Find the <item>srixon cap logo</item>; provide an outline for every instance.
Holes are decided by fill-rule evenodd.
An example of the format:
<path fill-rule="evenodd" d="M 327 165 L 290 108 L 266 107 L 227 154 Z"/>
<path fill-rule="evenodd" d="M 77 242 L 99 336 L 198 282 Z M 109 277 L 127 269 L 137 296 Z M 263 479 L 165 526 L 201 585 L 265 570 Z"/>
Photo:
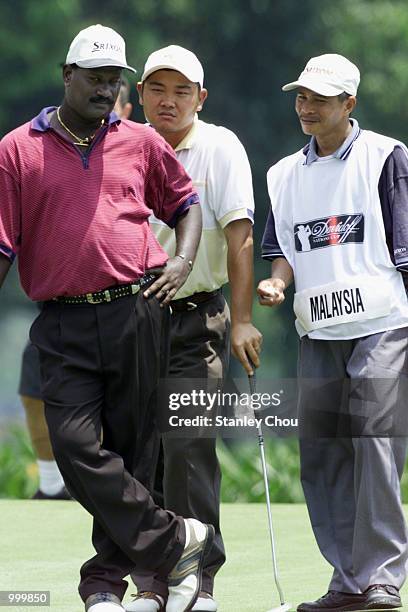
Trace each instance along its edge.
<path fill-rule="evenodd" d="M 354 214 L 352 215 L 342 215 L 332 216 L 297 224 L 294 227 L 295 247 L 297 252 L 306 252 L 320 248 L 340 245 L 348 243 L 362 243 L 364 240 L 364 214 Z"/>
<path fill-rule="evenodd" d="M 104 51 L 110 51 L 120 53 L 121 51 L 121 46 L 115 43 L 107 42 L 98 42 L 94 41 L 96 42 L 93 42 L 92 54 L 93 52 Z"/>

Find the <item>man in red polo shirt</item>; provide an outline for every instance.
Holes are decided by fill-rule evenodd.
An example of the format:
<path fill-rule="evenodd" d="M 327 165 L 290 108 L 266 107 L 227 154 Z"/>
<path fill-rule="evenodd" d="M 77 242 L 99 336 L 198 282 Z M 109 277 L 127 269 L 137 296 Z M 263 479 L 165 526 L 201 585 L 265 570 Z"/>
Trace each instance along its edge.
<path fill-rule="evenodd" d="M 0 287 L 14 258 L 18 255 L 21 284 L 29 297 L 45 303 L 31 330 L 31 339 L 40 351 L 43 399 L 55 457 L 70 493 L 94 516 L 93 541 L 97 554 L 81 568 L 80 594 L 88 612 L 116 612 L 122 609 L 121 600 L 128 584 L 123 579 L 134 567 L 171 575 L 168 611 L 180 612 L 191 608 L 200 589 L 202 558 L 212 544 L 213 528 L 192 519 L 185 520 L 156 506 L 145 488 L 132 477 L 151 431 L 158 379 L 166 366 L 169 303 L 190 272 L 201 232 L 201 213 L 196 192 L 169 145 L 151 128 L 118 119 L 112 110 L 120 88 L 122 68 L 133 70 L 126 63 L 124 39 L 111 29 L 96 24 L 80 32 L 71 44 L 63 70 L 65 93 L 61 106 L 45 108 L 36 118 L 5 136 L 0 144 Z M 152 212 L 177 231 L 176 255 L 169 259 L 149 229 L 148 218 Z"/>
<path fill-rule="evenodd" d="M 21 370 L 18 391 L 25 413 L 26 421 L 31 443 L 36 457 L 39 479 L 39 487 L 31 499 L 40 500 L 73 500 L 66 488 L 62 477 L 54 458 L 44 413 L 44 406 L 41 395 L 40 382 L 40 370 L 38 350 L 32 343 L 28 342 L 23 352 L 21 363 Z M 114 107 L 114 111 L 120 119 L 128 119 L 132 111 L 132 105 L 129 100 L 130 86 L 129 81 L 122 74 L 120 91 Z M 38 303 L 40 310 L 42 303 Z"/>

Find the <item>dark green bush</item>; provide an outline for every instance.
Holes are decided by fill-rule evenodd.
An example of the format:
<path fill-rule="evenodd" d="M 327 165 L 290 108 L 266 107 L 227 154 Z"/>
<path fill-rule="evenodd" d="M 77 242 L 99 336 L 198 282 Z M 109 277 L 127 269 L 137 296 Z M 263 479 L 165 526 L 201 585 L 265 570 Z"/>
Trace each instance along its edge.
<path fill-rule="evenodd" d="M 222 502 L 261 502 L 265 500 L 261 460 L 256 435 L 253 440 L 243 442 L 231 441 L 227 444 L 219 440 L 218 447 L 218 454 L 222 470 Z M 35 458 L 26 429 L 21 426 L 13 426 L 0 441 L 0 498 L 30 498 L 38 486 L 38 476 Z M 299 476 L 299 467 L 298 444 L 296 439 L 275 439 L 265 438 L 265 451 L 268 468 L 270 495 L 272 503 L 298 503 L 304 501 Z M 402 495 L 404 503 L 408 503 L 408 469 L 402 478 Z"/>
<path fill-rule="evenodd" d="M 237 442 L 226 445 L 220 441 L 218 447 L 218 454 L 222 469 L 222 502 L 261 502 L 265 500 L 262 466 L 260 453 L 256 436 L 253 441 Z M 268 473 L 270 496 L 272 502 L 293 503 L 304 501 L 299 478 L 299 462 L 297 446 L 297 439 L 265 439 L 265 451 Z"/>
<path fill-rule="evenodd" d="M 11 427 L 7 434 L 0 438 L 0 498 L 29 498 L 35 492 L 38 483 L 37 468 L 34 453 L 32 449 L 28 433 L 25 428 L 17 425 Z"/>

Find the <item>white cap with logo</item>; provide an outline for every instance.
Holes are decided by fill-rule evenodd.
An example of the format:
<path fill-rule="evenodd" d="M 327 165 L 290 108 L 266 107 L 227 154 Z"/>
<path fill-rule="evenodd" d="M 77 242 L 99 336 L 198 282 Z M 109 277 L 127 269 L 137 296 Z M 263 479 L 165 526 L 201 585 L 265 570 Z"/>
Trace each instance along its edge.
<path fill-rule="evenodd" d="M 190 81 L 194 83 L 199 83 L 200 87 L 203 88 L 204 76 L 203 68 L 197 57 L 194 53 L 178 45 L 171 45 L 153 52 L 149 57 L 146 62 L 141 80 L 143 81 L 154 72 L 163 69 L 168 69 L 177 71 L 181 73 Z"/>
<path fill-rule="evenodd" d="M 289 91 L 300 87 L 304 87 L 324 96 L 336 96 L 344 92 L 354 96 L 356 95 L 360 79 L 360 72 L 356 65 L 343 56 L 336 54 L 326 54 L 310 59 L 297 81 L 287 84 L 282 87 L 282 91 Z"/>
<path fill-rule="evenodd" d="M 95 68 L 109 66 L 124 68 L 136 73 L 136 70 L 127 64 L 125 50 L 125 41 L 116 31 L 108 27 L 97 24 L 88 27 L 80 31 L 71 43 L 66 59 L 66 64 L 76 64 L 82 68 Z"/>

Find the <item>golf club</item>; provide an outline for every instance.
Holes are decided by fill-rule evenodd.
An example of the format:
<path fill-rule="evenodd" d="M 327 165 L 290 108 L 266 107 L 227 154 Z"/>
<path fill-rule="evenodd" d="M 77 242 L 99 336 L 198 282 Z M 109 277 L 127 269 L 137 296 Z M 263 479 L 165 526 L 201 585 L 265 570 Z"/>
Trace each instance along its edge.
<path fill-rule="evenodd" d="M 269 489 L 266 460 L 265 458 L 264 441 L 261 423 L 257 423 L 258 441 L 261 457 L 267 507 L 269 531 L 270 537 L 272 556 L 274 580 L 279 595 L 280 605 L 267 611 L 269 612 L 288 612 L 293 606 L 289 603 L 285 603 L 283 591 L 279 582 L 275 543 L 273 528 Z M 255 369 L 252 363 L 253 370 L 253 374 L 248 376 L 251 398 L 256 391 L 256 380 Z M 252 398 L 251 400 L 251 408 L 252 406 Z"/>

